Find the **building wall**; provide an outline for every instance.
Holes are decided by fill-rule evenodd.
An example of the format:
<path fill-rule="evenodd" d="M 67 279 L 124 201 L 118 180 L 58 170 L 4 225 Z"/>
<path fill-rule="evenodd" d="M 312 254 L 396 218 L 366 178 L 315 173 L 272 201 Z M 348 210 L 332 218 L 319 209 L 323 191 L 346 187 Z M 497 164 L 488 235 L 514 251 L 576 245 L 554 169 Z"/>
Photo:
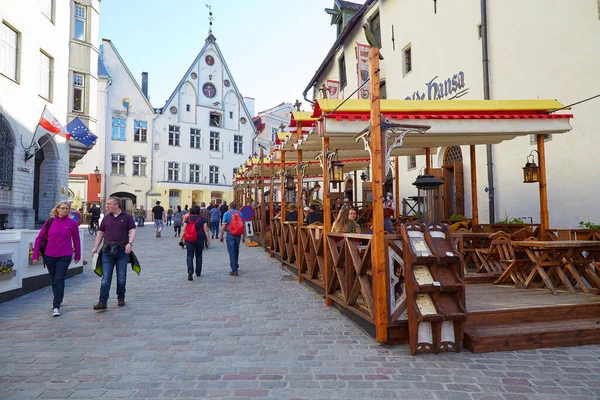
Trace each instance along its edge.
<path fill-rule="evenodd" d="M 14 139 L 13 183 L 11 190 L 0 190 L 0 213 L 8 214 L 9 226 L 16 228 L 33 228 L 35 216 L 33 208 L 34 179 L 42 178 L 38 211 L 39 219 L 45 219 L 51 209 L 58 201 L 67 197 L 69 147 L 64 138 L 56 136 L 53 143 L 44 146 L 41 150 L 46 157 L 39 174 L 35 175 L 35 157 L 25 162 L 25 149 L 30 143 L 45 105 L 62 124 L 66 123 L 67 97 L 66 93 L 69 58 L 69 32 L 70 20 L 69 3 L 61 1 L 54 1 L 53 22 L 42 13 L 38 2 L 34 0 L 24 0 L 17 2 L 0 2 L 0 20 L 7 23 L 19 32 L 18 69 L 17 82 L 0 75 L 0 113 L 8 120 Z M 51 89 L 51 98 L 47 100 L 39 96 L 39 80 L 40 48 L 52 58 Z M 37 134 L 36 141 L 45 133 L 40 129 Z"/>

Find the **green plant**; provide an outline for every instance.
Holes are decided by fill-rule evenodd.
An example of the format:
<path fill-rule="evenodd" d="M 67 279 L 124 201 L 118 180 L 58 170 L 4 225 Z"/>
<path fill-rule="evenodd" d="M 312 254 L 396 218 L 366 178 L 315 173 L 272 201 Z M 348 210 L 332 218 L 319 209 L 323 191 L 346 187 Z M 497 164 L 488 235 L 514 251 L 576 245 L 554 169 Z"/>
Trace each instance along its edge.
<path fill-rule="evenodd" d="M 458 214 L 454 214 L 450 217 L 450 221 L 463 221 L 469 219 L 463 215 Z"/>
<path fill-rule="evenodd" d="M 597 224 L 586 221 L 580 221 L 579 223 L 579 227 L 583 229 L 592 229 L 596 230 L 600 229 L 600 224 Z"/>
<path fill-rule="evenodd" d="M 496 222 L 496 224 L 524 224 L 524 222 L 520 219 L 515 217 L 511 218 L 509 216 L 505 215 L 505 219 L 501 220 Z"/>

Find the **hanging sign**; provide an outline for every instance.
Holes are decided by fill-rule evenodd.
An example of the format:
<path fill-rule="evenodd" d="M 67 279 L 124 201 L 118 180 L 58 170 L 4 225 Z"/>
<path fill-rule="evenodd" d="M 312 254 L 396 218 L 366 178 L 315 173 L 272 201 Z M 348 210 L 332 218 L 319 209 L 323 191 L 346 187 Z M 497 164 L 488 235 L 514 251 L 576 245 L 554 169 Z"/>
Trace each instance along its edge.
<path fill-rule="evenodd" d="M 357 58 L 358 66 L 357 70 L 358 74 L 358 85 L 359 87 L 366 82 L 369 77 L 369 52 L 370 46 L 363 44 L 357 43 Z M 358 99 L 370 99 L 370 85 L 366 84 L 358 91 Z"/>

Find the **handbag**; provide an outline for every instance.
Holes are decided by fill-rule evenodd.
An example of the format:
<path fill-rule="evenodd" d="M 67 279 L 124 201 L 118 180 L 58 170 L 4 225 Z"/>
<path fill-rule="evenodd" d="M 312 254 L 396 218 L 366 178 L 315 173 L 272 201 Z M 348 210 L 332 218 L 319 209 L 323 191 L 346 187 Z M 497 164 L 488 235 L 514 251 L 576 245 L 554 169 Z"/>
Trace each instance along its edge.
<path fill-rule="evenodd" d="M 39 249 L 39 253 L 43 256 L 44 256 L 48 241 L 48 236 L 50 227 L 54 219 L 55 218 L 49 218 L 44 225 L 45 227 L 45 235 L 41 240 Z"/>

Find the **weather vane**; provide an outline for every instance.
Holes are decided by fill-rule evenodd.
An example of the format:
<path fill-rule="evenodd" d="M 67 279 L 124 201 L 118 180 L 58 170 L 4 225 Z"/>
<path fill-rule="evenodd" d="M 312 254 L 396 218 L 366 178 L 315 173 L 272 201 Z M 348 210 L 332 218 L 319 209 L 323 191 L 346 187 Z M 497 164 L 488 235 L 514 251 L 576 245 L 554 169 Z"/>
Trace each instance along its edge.
<path fill-rule="evenodd" d="M 207 3 L 206 6 L 209 10 L 209 18 L 208 16 L 209 24 L 209 33 L 212 33 L 212 26 L 214 18 L 213 19 L 212 6 L 212 1 L 210 1 L 208 5 Z"/>

